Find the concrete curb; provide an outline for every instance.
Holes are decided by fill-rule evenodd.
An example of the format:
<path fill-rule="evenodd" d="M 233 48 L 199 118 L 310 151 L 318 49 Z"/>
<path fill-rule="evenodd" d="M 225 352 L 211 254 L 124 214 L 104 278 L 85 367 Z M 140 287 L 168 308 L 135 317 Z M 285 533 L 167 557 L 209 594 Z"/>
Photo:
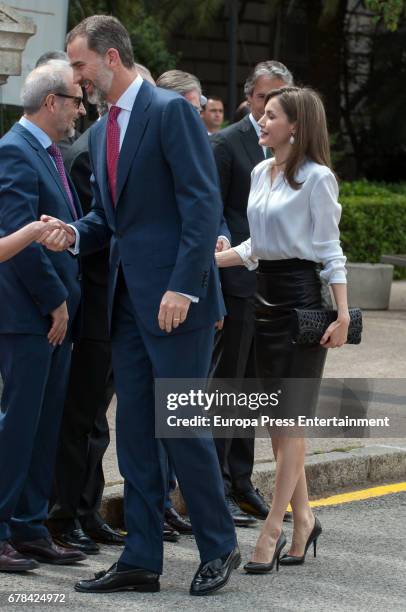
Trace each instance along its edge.
<path fill-rule="evenodd" d="M 399 443 L 399 446 L 379 445 L 358 448 L 345 451 L 334 451 L 306 456 L 305 468 L 308 482 L 309 494 L 311 498 L 318 498 L 337 493 L 343 488 L 348 487 L 357 488 L 389 481 L 406 479 L 406 444 Z M 114 526 L 123 526 L 123 485 L 115 483 L 109 486 L 107 482 L 102 503 L 101 513 L 108 523 Z M 273 487 L 275 472 L 275 461 L 254 464 L 253 484 L 260 489 L 266 500 L 270 502 L 270 492 Z M 178 489 L 174 494 L 173 499 L 175 507 L 183 514 L 186 510 L 185 505 Z"/>

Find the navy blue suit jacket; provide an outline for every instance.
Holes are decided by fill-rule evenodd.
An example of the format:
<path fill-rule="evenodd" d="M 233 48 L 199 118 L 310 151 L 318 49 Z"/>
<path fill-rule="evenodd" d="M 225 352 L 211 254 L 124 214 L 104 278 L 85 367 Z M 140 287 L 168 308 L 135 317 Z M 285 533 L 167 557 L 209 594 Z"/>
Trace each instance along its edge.
<path fill-rule="evenodd" d="M 222 206 L 214 157 L 201 119 L 188 101 L 173 92 L 154 87 L 144 80 L 136 98 L 120 153 L 117 175 L 117 202 L 114 208 L 109 192 L 106 163 L 106 117 L 97 122 L 90 132 L 89 151 L 93 174 L 94 201 L 91 213 L 74 224 L 80 233 L 80 252 L 85 254 L 102 247 L 111 238 L 109 289 L 110 319 L 118 269 L 121 264 L 133 306 L 142 323 L 149 332 L 156 335 L 167 334 L 160 330 L 157 319 L 161 300 L 167 290 L 199 296 L 199 303 L 191 303 L 186 322 L 171 333 L 183 333 L 189 330 L 211 325 L 225 314 L 218 273 L 214 260 L 214 251 L 221 218 Z"/>
<path fill-rule="evenodd" d="M 53 253 L 37 243 L 33 243 L 7 262 L 0 264 L 0 333 L 48 334 L 50 326 L 49 313 L 66 300 L 71 322 L 74 318 L 80 301 L 79 261 L 69 253 Z M 32 221 L 38 220 L 41 214 L 49 214 L 69 223 L 73 222 L 73 217 L 68 200 L 57 171 L 47 152 L 35 137 L 20 124 L 16 124 L 0 141 L 0 236 L 8 235 Z M 78 215 L 81 216 L 81 209 L 73 184 L 70 185 Z"/>

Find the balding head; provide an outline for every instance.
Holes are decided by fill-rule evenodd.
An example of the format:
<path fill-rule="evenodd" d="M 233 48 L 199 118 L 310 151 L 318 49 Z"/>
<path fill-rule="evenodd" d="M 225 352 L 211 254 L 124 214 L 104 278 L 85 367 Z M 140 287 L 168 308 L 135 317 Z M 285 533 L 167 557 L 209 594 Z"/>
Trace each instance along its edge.
<path fill-rule="evenodd" d="M 63 138 L 73 136 L 75 129 L 75 123 L 79 116 L 86 114 L 82 101 L 82 91 L 79 85 L 73 83 L 73 71 L 68 62 L 61 60 L 51 60 L 46 63 L 34 69 L 27 77 L 22 90 L 21 97 L 25 114 L 34 123 L 50 136 L 52 141 L 57 142 Z"/>
<path fill-rule="evenodd" d="M 46 63 L 41 65 L 28 74 L 21 92 L 21 99 L 25 114 L 33 114 L 39 111 L 44 101 L 49 94 L 53 93 L 68 94 L 69 85 L 73 82 L 73 71 L 68 62 L 64 60 L 50 60 Z"/>

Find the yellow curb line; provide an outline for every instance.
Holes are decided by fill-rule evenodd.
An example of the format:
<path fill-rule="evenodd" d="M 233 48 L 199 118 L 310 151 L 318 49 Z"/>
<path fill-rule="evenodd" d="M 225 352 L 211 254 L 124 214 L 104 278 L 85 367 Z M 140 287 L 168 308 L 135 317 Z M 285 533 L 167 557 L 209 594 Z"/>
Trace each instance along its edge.
<path fill-rule="evenodd" d="M 335 505 L 368 499 L 401 492 L 406 492 L 406 482 L 400 482 L 356 491 L 340 494 L 317 500 L 310 501 L 310 507 L 317 507 Z M 290 505 L 287 509 L 290 510 Z"/>

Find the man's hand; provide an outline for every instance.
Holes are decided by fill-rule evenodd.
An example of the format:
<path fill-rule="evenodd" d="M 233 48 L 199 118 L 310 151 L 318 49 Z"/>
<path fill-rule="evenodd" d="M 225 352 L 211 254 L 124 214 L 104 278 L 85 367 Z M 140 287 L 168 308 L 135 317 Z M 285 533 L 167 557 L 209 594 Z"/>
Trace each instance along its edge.
<path fill-rule="evenodd" d="M 229 242 L 225 237 L 221 236 L 217 238 L 217 241 L 215 250 L 216 254 L 217 252 L 221 252 L 227 250 L 231 248 L 231 246 Z"/>
<path fill-rule="evenodd" d="M 186 319 L 191 301 L 190 299 L 175 292 L 171 291 L 167 291 L 164 295 L 161 301 L 158 317 L 159 326 L 161 330 L 165 330 L 169 333 L 183 323 Z"/>
<path fill-rule="evenodd" d="M 49 332 L 47 336 L 50 343 L 54 346 L 62 344 L 63 341 L 66 335 L 69 317 L 67 307 L 66 300 L 61 305 L 51 312 L 50 315 L 52 320 L 52 324 Z"/>
<path fill-rule="evenodd" d="M 41 221 L 46 223 L 51 222 L 56 222 L 60 225 L 60 229 L 55 229 L 45 236 L 40 239 L 39 242 L 50 250 L 59 252 L 67 249 L 75 243 L 76 239 L 76 235 L 72 227 L 61 221 L 53 217 L 46 215 L 41 215 Z"/>
<path fill-rule="evenodd" d="M 215 324 L 215 329 L 219 331 L 221 331 L 223 329 L 224 325 L 224 316 L 222 319 L 218 320 Z"/>

